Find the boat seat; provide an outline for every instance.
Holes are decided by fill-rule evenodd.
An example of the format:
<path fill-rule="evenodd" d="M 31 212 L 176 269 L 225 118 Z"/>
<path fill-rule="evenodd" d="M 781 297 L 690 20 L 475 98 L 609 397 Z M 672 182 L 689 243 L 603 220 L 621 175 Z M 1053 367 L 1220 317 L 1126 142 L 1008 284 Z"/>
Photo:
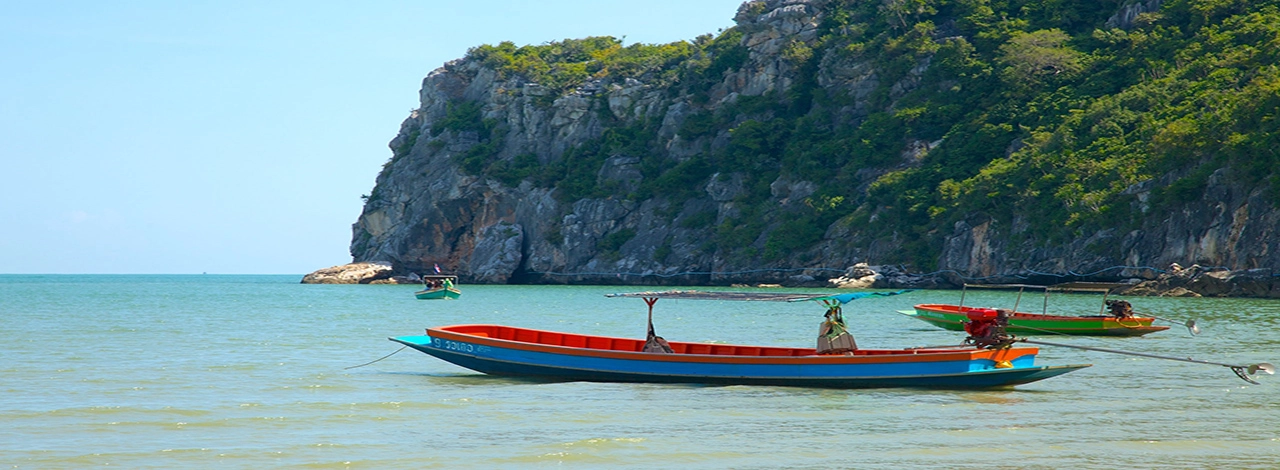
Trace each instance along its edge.
<path fill-rule="evenodd" d="M 858 349 L 855 340 L 852 335 L 846 332 L 842 332 L 831 338 L 825 335 L 819 336 L 815 353 L 821 355 L 828 355 L 851 354 Z"/>
<path fill-rule="evenodd" d="M 654 335 L 651 332 L 643 347 L 642 352 L 651 353 L 662 353 L 669 354 L 674 352 L 672 348 L 664 338 Z"/>

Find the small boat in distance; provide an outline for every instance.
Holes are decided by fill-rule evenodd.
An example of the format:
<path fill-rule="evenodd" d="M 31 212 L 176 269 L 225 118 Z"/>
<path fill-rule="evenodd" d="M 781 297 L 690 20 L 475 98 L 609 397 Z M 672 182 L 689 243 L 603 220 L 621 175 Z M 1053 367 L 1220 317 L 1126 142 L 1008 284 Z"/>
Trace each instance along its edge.
<path fill-rule="evenodd" d="M 439 299 L 458 299 L 462 293 L 458 290 L 455 285 L 458 276 L 450 275 L 426 275 L 422 276 L 425 289 L 415 292 L 415 297 L 420 300 Z"/>
<path fill-rule="evenodd" d="M 1017 300 L 1012 309 L 1005 310 L 1008 315 L 1007 332 L 1012 333 L 1038 335 L 1047 334 L 1101 336 L 1138 336 L 1169 329 L 1171 327 L 1152 325 L 1156 319 L 1171 321 L 1156 316 L 1136 313 L 1128 302 L 1121 300 L 1107 300 L 1104 294 L 1101 310 L 1097 314 L 1076 316 L 1048 314 L 1048 291 L 1108 292 L 1120 284 L 1092 283 L 1070 283 L 1053 286 L 1015 285 L 964 286 L 968 287 L 1002 288 L 1019 288 Z M 1001 309 L 964 306 L 964 290 L 962 290 L 960 305 L 940 304 L 919 304 L 914 306 L 914 310 L 904 310 L 899 313 L 948 330 L 963 331 L 970 313 L 994 313 Z M 1045 289 L 1044 313 L 1032 313 L 1017 311 L 1022 292 L 1026 288 Z M 1200 330 L 1191 319 L 1184 324 L 1194 336 Z"/>
<path fill-rule="evenodd" d="M 775 346 L 751 346 L 667 341 L 652 332 L 652 307 L 662 293 L 643 293 L 650 309 L 649 338 L 640 339 L 558 332 L 499 325 L 473 324 L 428 328 L 425 335 L 394 337 L 389 339 L 451 363 L 486 374 L 569 381 L 720 384 L 725 385 L 762 385 L 843 388 L 911 387 L 916 388 L 1005 388 L 1061 375 L 1091 365 L 1035 366 L 1036 347 L 981 348 L 963 345 L 907 349 L 857 349 L 850 337 L 849 348 L 833 349 Z M 840 319 L 839 300 L 828 300 L 827 320 Z"/>

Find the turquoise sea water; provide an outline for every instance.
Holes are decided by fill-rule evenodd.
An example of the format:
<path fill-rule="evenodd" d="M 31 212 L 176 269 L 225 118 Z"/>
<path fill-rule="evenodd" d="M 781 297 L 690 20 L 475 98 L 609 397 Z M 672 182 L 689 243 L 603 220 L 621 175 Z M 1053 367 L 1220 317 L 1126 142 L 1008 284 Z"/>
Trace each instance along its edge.
<path fill-rule="evenodd" d="M 646 306 L 638 299 L 607 298 L 602 294 L 646 288 L 559 286 L 464 286 L 457 301 L 418 301 L 412 295 L 417 286 L 300 285 L 300 276 L 140 276 L 0 276 L 0 468 L 262 468 L 1084 468 L 1280 468 L 1280 376 L 1262 376 L 1263 385 L 1249 385 L 1221 367 L 1044 346 L 1037 362 L 1044 364 L 1094 363 L 1092 368 L 1006 391 L 843 390 L 767 387 L 534 382 L 478 375 L 409 349 L 359 368 L 400 348 L 386 337 L 421 334 L 425 327 L 461 323 L 495 323 L 591 334 L 644 337 Z M 1235 363 L 1280 362 L 1280 300 L 1128 298 L 1139 311 L 1176 319 L 1196 318 L 1205 332 L 1193 338 L 1181 327 L 1139 338 L 1043 338 L 1058 342 Z M 824 310 L 813 303 L 739 302 L 665 299 L 654 308 L 657 332 L 671 340 L 811 347 Z M 857 300 L 844 307 L 860 346 L 872 348 L 954 344 L 963 337 L 894 313 L 918 303 L 956 303 L 959 291 L 918 291 L 899 296 Z M 1097 313 L 1101 296 L 1054 294 L 1049 309 L 1063 313 Z M 965 304 L 1012 307 L 1015 292 L 970 291 Z M 1043 297 L 1027 293 L 1021 309 L 1039 311 Z"/>

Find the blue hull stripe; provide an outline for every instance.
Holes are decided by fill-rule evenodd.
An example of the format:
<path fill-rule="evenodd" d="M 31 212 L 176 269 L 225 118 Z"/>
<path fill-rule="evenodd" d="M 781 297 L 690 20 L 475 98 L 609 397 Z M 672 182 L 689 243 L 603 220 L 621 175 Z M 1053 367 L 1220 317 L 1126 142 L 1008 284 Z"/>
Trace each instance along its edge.
<path fill-rule="evenodd" d="M 996 369 L 990 360 L 961 360 L 856 364 L 843 363 L 821 364 L 741 364 L 701 362 L 655 361 L 578 356 L 512 349 L 420 336 L 391 339 L 451 363 L 487 374 L 538 377 L 568 380 L 619 382 L 657 382 L 809 386 L 851 388 L 890 387 L 991 387 L 1021 384 L 1063 374 L 1086 366 L 1034 367 L 1034 355 L 1029 354 L 1013 359 L 1011 368 Z"/>

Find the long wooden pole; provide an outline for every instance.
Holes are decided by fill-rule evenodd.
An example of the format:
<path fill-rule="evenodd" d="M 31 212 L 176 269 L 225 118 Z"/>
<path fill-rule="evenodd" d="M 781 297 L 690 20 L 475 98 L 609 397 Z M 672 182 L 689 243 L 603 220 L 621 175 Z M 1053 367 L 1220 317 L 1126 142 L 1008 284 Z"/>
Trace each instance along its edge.
<path fill-rule="evenodd" d="M 1021 339 L 1017 341 L 1033 344 L 1063 347 L 1144 357 L 1177 361 L 1223 366 L 1231 369 L 1242 379 L 1255 384 L 1260 384 L 1248 377 L 1260 371 L 1270 374 L 1274 374 L 1276 369 L 1274 365 L 1266 362 L 1248 365 L 1237 365 L 1201 360 L 1189 357 L 1185 358 L 1103 348 L 1082 346 L 1034 340 L 1026 339 Z"/>

